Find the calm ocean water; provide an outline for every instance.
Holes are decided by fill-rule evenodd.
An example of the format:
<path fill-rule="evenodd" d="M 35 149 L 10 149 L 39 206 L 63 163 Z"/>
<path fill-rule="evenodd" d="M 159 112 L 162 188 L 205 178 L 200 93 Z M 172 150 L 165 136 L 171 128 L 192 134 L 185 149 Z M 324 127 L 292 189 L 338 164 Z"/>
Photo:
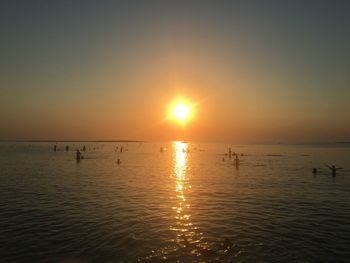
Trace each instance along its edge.
<path fill-rule="evenodd" d="M 53 151 L 53 143 L 7 143 L 0 143 L 0 262 L 64 262 L 68 259 L 74 259 L 78 262 L 284 262 L 350 262 L 350 145 L 277 146 L 181 143 L 58 143 L 58 152 Z M 241 163 L 238 169 L 233 165 L 234 161 L 224 154 L 230 146 L 239 156 Z M 333 164 L 343 168 L 334 179 L 324 164 Z M 85 158 L 77 164 L 74 150 L 85 145 L 87 149 L 83 154 Z M 312 174 L 312 167 L 320 168 L 317 175 Z M 63 150 L 66 144 L 70 146 L 70 151 Z M 118 165 L 118 158 L 123 162 Z M 121 145 L 125 151 L 120 152 Z"/>

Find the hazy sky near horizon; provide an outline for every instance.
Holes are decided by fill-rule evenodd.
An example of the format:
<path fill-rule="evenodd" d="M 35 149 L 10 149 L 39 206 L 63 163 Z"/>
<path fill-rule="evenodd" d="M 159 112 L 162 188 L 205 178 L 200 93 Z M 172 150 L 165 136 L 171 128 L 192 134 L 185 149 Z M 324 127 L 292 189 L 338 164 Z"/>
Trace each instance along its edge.
<path fill-rule="evenodd" d="M 167 140 L 176 139 L 181 132 L 178 124 L 163 121 L 169 103 L 179 96 L 198 103 L 195 118 L 186 126 L 186 139 L 208 141 L 265 142 L 339 141 L 350 140 L 350 15 L 350 1 L 203 1 L 151 1 L 0 1 L 0 139 L 126 139 Z"/>

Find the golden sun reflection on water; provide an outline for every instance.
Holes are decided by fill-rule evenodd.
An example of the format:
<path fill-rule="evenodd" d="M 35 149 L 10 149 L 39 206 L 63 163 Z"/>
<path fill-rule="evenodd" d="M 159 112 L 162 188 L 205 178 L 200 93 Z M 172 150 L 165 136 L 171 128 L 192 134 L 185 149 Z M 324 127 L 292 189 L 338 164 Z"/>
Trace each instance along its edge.
<path fill-rule="evenodd" d="M 192 188 L 187 177 L 188 163 L 188 143 L 177 141 L 173 143 L 174 178 L 175 176 L 175 187 L 177 202 L 177 206 L 172 208 L 176 211 L 175 217 L 176 221 L 176 226 L 170 229 L 176 232 L 176 239 L 175 241 L 178 246 L 184 248 L 188 248 L 192 245 L 194 245 L 200 241 L 199 237 L 202 233 L 196 233 L 197 228 L 193 224 L 190 220 L 191 216 L 190 211 L 190 205 L 186 197 L 186 193 Z M 192 253 L 196 253 L 195 249 Z"/>
<path fill-rule="evenodd" d="M 186 142 L 177 141 L 172 144 L 172 175 L 174 186 L 173 190 L 169 192 L 170 194 L 170 198 L 173 202 L 171 207 L 174 212 L 174 216 L 171 221 L 169 228 L 168 228 L 173 234 L 169 240 L 169 243 L 165 246 L 152 251 L 151 255 L 140 259 L 139 262 L 169 262 L 192 262 L 204 262 L 209 250 L 207 242 L 203 242 L 203 234 L 200 230 L 191 220 L 191 206 L 189 200 L 191 200 L 191 194 L 192 188 L 190 184 L 189 161 L 189 146 Z"/>

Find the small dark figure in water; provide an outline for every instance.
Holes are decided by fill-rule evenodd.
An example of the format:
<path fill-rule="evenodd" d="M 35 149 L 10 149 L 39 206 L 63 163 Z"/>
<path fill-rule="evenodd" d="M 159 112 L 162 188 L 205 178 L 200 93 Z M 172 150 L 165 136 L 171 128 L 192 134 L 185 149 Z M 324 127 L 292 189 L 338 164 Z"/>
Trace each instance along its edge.
<path fill-rule="evenodd" d="M 312 172 L 315 176 L 316 175 L 318 171 L 317 168 L 313 168 Z"/>
<path fill-rule="evenodd" d="M 79 161 L 82 159 L 81 152 L 80 153 L 79 148 L 76 152 L 76 160 Z"/>
<path fill-rule="evenodd" d="M 83 150 L 85 153 L 86 149 L 85 144 L 83 147 Z"/>
<path fill-rule="evenodd" d="M 120 165 L 121 163 L 121 161 L 118 157 L 117 162 L 117 164 Z"/>
<path fill-rule="evenodd" d="M 223 156 L 222 161 L 225 162 L 225 158 Z"/>
<path fill-rule="evenodd" d="M 229 158 L 233 157 L 232 156 L 232 152 L 230 147 L 229 149 Z"/>
<path fill-rule="evenodd" d="M 66 152 L 67 151 L 69 151 L 69 146 L 67 144 L 65 147 Z"/>
<path fill-rule="evenodd" d="M 123 152 L 123 147 L 120 147 L 120 152 Z"/>
<path fill-rule="evenodd" d="M 335 165 L 329 166 L 331 165 L 326 165 L 326 167 L 328 167 L 331 171 L 332 172 L 332 176 L 335 177 L 336 175 L 336 171 L 341 169 L 343 168 L 338 168 L 340 167 L 336 168 Z"/>
<path fill-rule="evenodd" d="M 56 153 L 57 149 L 57 145 L 54 145 L 54 150 Z"/>
<path fill-rule="evenodd" d="M 235 166 L 238 167 L 240 163 L 240 161 L 237 155 L 236 154 L 235 161 Z"/>

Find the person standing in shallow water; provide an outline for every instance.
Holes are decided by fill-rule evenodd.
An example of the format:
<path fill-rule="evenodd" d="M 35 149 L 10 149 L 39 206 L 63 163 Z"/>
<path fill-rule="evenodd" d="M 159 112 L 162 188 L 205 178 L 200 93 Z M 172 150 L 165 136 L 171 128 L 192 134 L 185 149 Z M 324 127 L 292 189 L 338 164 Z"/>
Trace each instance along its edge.
<path fill-rule="evenodd" d="M 77 149 L 76 154 L 76 160 L 79 161 L 81 160 L 81 151 L 80 153 L 79 149 Z"/>
<path fill-rule="evenodd" d="M 86 149 L 85 144 L 83 147 L 83 150 L 85 153 Z"/>
<path fill-rule="evenodd" d="M 328 167 L 331 171 L 333 177 L 337 176 L 336 175 L 336 171 L 341 169 L 343 168 L 336 168 L 335 165 L 329 166 L 331 165 L 326 165 L 326 167 Z"/>
<path fill-rule="evenodd" d="M 57 149 L 57 145 L 54 145 L 54 150 L 56 153 Z"/>
<path fill-rule="evenodd" d="M 240 162 L 240 161 L 237 155 L 235 157 L 235 165 L 238 169 Z"/>

